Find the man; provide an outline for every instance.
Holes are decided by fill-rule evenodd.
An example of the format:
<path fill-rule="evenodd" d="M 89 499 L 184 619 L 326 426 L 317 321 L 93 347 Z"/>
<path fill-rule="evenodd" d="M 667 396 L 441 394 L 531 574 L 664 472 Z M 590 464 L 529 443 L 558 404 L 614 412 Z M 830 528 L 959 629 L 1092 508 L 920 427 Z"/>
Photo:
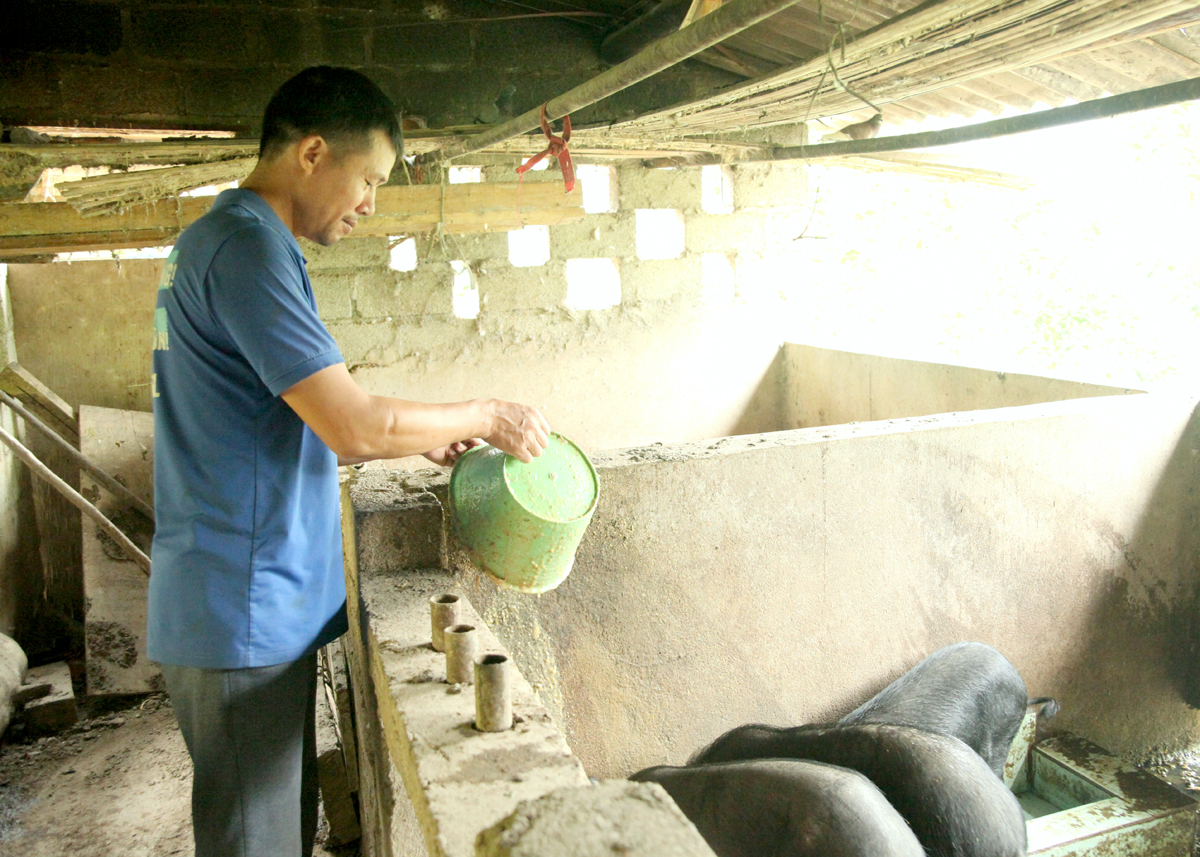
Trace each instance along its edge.
<path fill-rule="evenodd" d="M 347 630 L 341 548 L 337 465 L 420 454 L 447 466 L 480 438 L 528 462 L 548 444 L 548 423 L 534 408 L 497 400 L 425 404 L 368 395 L 354 383 L 333 340 L 319 319 L 297 237 L 332 246 L 374 210 L 375 190 L 386 181 L 400 149 L 400 129 L 393 104 L 370 80 L 351 70 L 321 67 L 303 71 L 276 91 L 266 109 L 258 165 L 239 189 L 222 192 L 210 212 L 179 236 L 160 281 L 154 336 L 155 483 L 156 529 L 149 594 L 148 655 L 162 665 L 168 691 L 193 762 L 193 818 L 197 857 L 290 857 L 310 854 L 316 827 L 315 730 L 316 650 Z"/>

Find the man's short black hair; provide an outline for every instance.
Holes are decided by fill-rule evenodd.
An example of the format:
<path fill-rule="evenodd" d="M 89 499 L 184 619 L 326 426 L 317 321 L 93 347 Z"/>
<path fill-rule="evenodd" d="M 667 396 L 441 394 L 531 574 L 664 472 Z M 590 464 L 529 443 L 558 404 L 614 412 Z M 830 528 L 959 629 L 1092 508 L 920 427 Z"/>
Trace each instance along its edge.
<path fill-rule="evenodd" d="M 305 69 L 281 85 L 272 97 L 265 110 L 259 153 L 260 158 L 270 157 L 294 141 L 316 134 L 332 143 L 364 144 L 372 131 L 381 130 L 389 139 L 398 157 L 404 153 L 401 126 L 395 106 L 374 82 L 359 72 L 347 68 L 317 66 Z"/>

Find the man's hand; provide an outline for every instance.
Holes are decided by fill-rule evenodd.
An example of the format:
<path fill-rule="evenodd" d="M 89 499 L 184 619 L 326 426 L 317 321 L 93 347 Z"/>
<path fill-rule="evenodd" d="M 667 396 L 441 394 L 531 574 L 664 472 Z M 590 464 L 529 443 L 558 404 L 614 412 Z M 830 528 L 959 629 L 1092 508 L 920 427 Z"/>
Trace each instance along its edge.
<path fill-rule="evenodd" d="M 494 399 L 481 399 L 445 404 L 430 404 L 369 395 L 354 382 L 344 363 L 323 368 L 281 393 L 283 399 L 344 464 L 422 454 L 437 464 L 451 464 L 480 438 L 527 464 L 544 450 L 549 441 L 549 425 L 543 415 L 532 407 Z"/>
<path fill-rule="evenodd" d="M 452 467 L 463 454 L 470 449 L 484 445 L 485 441 L 478 438 L 474 438 L 464 441 L 456 442 L 422 454 L 424 458 L 439 466 Z"/>
<path fill-rule="evenodd" d="M 540 456 L 549 443 L 550 426 L 545 417 L 535 408 L 515 403 L 492 399 L 488 404 L 492 412 L 494 432 L 485 438 L 486 442 L 517 458 L 524 463 L 530 463 L 534 457 Z"/>

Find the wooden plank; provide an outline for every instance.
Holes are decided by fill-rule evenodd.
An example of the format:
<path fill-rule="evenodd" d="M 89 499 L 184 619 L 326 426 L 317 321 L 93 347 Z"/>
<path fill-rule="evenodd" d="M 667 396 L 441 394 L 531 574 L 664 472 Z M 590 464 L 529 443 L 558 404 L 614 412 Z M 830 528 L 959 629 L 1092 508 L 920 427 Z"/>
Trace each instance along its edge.
<path fill-rule="evenodd" d="M 47 425 L 54 429 L 66 440 L 78 449 L 78 432 L 76 414 L 69 404 L 16 362 L 11 362 L 0 373 L 0 389 L 19 400 Z"/>
<path fill-rule="evenodd" d="M 446 185 L 420 185 L 381 188 L 377 194 L 375 215 L 361 219 L 353 235 L 360 237 L 381 236 L 430 231 L 440 223 L 447 232 L 459 233 L 512 230 L 524 225 L 550 225 L 583 219 L 581 182 L 568 194 L 557 181 L 530 182 L 516 183 L 481 183 Z M 208 211 L 212 198 L 187 198 L 140 206 L 120 214 L 85 217 L 67 203 L 0 203 L 0 255 L 28 255 L 72 250 L 156 246 L 172 242 L 181 230 Z"/>
<path fill-rule="evenodd" d="M 80 512 L 44 480 L 33 478 L 32 492 L 35 519 L 39 535 L 39 557 L 42 568 L 42 585 L 47 605 L 53 610 L 76 620 L 83 619 L 83 595 L 80 553 Z M 79 437 L 75 411 L 70 405 L 18 363 L 13 362 L 0 371 L 0 388 L 17 399 L 72 446 L 78 448 Z M 79 489 L 78 468 L 66 453 L 34 429 L 26 429 L 24 444 L 51 470 L 73 488 Z"/>
<path fill-rule="evenodd" d="M 82 519 L 83 577 L 86 609 L 84 617 L 88 695 L 102 695 L 151 692 L 163 689 L 160 669 L 146 658 L 145 641 L 148 577 L 136 563 L 125 557 L 88 517 Z M 79 410 L 81 452 L 137 494 L 153 501 L 153 414 L 83 405 Z M 122 501 L 108 493 L 85 473 L 80 476 L 81 492 L 97 499 L 93 502 L 145 552 L 149 553 L 154 526 Z"/>

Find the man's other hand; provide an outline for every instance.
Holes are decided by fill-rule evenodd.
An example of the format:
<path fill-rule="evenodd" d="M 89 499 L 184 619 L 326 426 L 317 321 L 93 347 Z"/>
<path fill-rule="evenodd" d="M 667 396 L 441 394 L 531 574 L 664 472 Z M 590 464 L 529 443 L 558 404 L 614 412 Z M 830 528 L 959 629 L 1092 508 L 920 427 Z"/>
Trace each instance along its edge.
<path fill-rule="evenodd" d="M 479 438 L 475 438 L 457 442 L 423 453 L 423 457 L 437 465 L 451 468 L 463 454 L 470 449 L 484 445 L 485 441 Z"/>

